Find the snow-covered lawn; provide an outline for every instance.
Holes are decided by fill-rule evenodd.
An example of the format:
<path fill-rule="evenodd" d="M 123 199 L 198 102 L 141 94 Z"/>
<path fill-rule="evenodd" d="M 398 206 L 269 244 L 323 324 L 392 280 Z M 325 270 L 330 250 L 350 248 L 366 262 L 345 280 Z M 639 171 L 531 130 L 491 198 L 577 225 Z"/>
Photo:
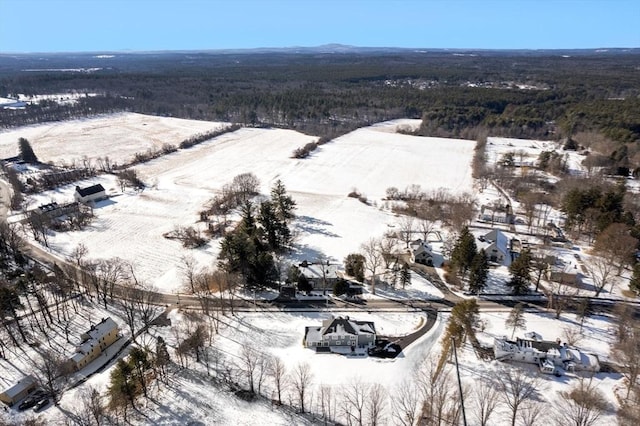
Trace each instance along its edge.
<path fill-rule="evenodd" d="M 146 153 L 149 149 L 158 150 L 165 144 L 177 145 L 191 136 L 225 127 L 228 123 L 211 122 L 152 116 L 133 113 L 122 113 L 83 119 L 33 125 L 10 130 L 0 131 L 0 159 L 18 155 L 18 139 L 22 137 L 29 140 L 34 151 L 40 161 L 64 164 L 80 163 L 84 157 L 93 160 L 107 156 L 114 163 L 130 162 L 136 152 Z"/>
<path fill-rule="evenodd" d="M 413 184 L 419 184 L 424 190 L 446 188 L 453 193 L 473 190 L 470 166 L 475 141 L 417 137 L 398 134 L 389 131 L 405 123 L 401 120 L 354 131 L 320 147 L 304 160 L 290 158 L 293 151 L 316 139 L 290 130 L 270 129 L 243 129 L 226 134 L 186 150 L 181 150 L 136 167 L 141 178 L 149 185 L 143 192 L 126 191 L 122 194 L 113 176 L 101 176 L 80 184 L 101 183 L 113 197 L 95 208 L 96 219 L 85 230 L 55 235 L 49 239 L 54 255 L 67 256 L 80 242 L 88 248 L 90 258 L 120 257 L 134 263 L 138 277 L 166 292 L 177 291 L 181 285 L 180 260 L 185 254 L 192 254 L 201 268 L 215 265 L 219 248 L 219 240 L 213 240 L 198 250 L 185 250 L 179 242 L 166 239 L 162 235 L 178 226 L 194 226 L 199 219 L 198 213 L 221 188 L 239 174 L 250 172 L 260 178 L 262 194 L 268 194 L 275 181 L 281 179 L 297 204 L 297 218 L 293 225 L 296 238 L 292 262 L 324 258 L 340 264 L 349 253 L 358 251 L 362 243 L 372 237 L 379 237 L 395 225 L 399 218 L 381 206 L 387 187 L 394 186 L 402 189 Z M 47 192 L 31 199 L 31 205 L 71 199 L 75 184 L 52 192 Z M 369 205 L 347 196 L 355 187 L 369 198 Z M 119 116 L 115 116 L 115 127 Z"/>
<path fill-rule="evenodd" d="M 527 371 L 541 380 L 534 403 L 543 405 L 539 417 L 541 424 L 554 421 L 555 411 L 561 398 L 559 392 L 568 390 L 578 383 L 580 377 L 589 377 L 581 373 L 567 373 L 560 377 L 538 373 L 537 366 L 513 362 L 480 361 L 468 343 L 458 353 L 462 382 L 468 386 L 471 394 L 466 405 L 468 419 L 472 419 L 470 424 L 476 424 L 475 414 L 474 393 L 478 386 L 482 386 L 496 379 L 504 369 L 519 369 Z M 610 348 L 616 338 L 611 331 L 612 327 L 611 319 L 607 317 L 595 316 L 585 320 L 581 339 L 574 345 L 584 352 L 596 354 L 601 361 L 608 359 Z M 580 330 L 579 320 L 572 314 L 563 315 L 560 320 L 556 320 L 552 314 L 525 312 L 526 330 L 516 330 L 514 337 L 522 337 L 525 332 L 534 331 L 542 336 L 544 340 L 555 341 L 558 337 L 562 342 L 566 342 L 565 329 Z M 624 389 L 621 375 L 612 373 L 598 373 L 593 376 L 593 383 L 604 395 L 609 406 L 608 410 L 596 425 L 616 424 L 615 410 L 618 405 L 614 394 Z M 492 346 L 494 337 L 511 336 L 512 329 L 506 329 L 505 322 L 509 314 L 508 312 L 481 312 L 480 317 L 485 326 L 484 332 L 478 332 L 478 338 L 484 346 Z M 510 424 L 510 414 L 505 406 L 501 404 L 489 423 L 498 426 Z M 434 350 L 440 351 L 439 345 Z"/>

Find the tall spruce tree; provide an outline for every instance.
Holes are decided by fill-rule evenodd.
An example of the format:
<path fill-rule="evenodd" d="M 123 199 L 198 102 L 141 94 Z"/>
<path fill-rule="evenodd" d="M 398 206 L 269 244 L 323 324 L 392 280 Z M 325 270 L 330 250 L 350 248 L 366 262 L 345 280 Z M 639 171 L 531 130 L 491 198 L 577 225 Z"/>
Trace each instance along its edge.
<path fill-rule="evenodd" d="M 469 290 L 474 293 L 478 294 L 485 288 L 488 276 L 489 266 L 488 259 L 483 248 L 474 257 L 471 263 L 469 275 Z"/>
<path fill-rule="evenodd" d="M 20 158 L 24 161 L 28 163 L 32 163 L 34 164 L 39 162 L 37 157 L 34 152 L 30 144 L 30 142 L 26 139 L 21 137 L 18 142 L 19 144 Z"/>
<path fill-rule="evenodd" d="M 451 254 L 451 259 L 453 264 L 462 275 L 464 277 L 466 277 L 468 271 L 477 252 L 477 248 L 474 237 L 465 225 L 457 239 Z"/>
<path fill-rule="evenodd" d="M 527 250 L 523 250 L 517 258 L 513 261 L 509 267 L 509 270 L 511 274 L 511 279 L 507 283 L 512 289 L 512 293 L 516 295 L 520 295 L 528 292 L 531 281 L 531 253 Z"/>

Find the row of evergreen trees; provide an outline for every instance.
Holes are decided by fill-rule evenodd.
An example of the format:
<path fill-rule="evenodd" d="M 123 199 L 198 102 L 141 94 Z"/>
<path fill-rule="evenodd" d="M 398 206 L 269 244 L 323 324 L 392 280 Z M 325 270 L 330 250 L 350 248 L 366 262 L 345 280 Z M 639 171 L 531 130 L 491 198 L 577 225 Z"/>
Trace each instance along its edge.
<path fill-rule="evenodd" d="M 257 205 L 249 199 L 245 200 L 241 207 L 241 218 L 237 227 L 226 235 L 221 243 L 221 248 L 219 266 L 228 273 L 239 273 L 245 284 L 250 288 L 270 286 L 279 281 L 279 272 L 273 256 L 282 254 L 290 249 L 293 238 L 289 225 L 294 216 L 296 205 L 295 201 L 287 194 L 284 184 L 279 179 L 273 186 L 270 199 L 262 201 Z"/>
<path fill-rule="evenodd" d="M 469 291 L 475 294 L 479 294 L 486 286 L 488 277 L 489 265 L 489 261 L 484 249 L 478 251 L 474 236 L 469 230 L 468 227 L 464 227 L 457 239 L 451 253 L 451 262 L 455 273 L 459 274 L 463 280 L 468 280 Z M 523 250 L 509 266 L 511 277 L 507 284 L 511 287 L 513 294 L 518 295 L 527 293 L 532 282 L 533 259 L 529 250 Z"/>

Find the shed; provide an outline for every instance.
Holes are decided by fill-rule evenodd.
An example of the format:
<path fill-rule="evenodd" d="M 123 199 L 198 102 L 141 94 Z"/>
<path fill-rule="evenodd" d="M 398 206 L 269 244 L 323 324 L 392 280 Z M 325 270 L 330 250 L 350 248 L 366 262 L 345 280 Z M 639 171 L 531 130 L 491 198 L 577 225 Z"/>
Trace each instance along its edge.
<path fill-rule="evenodd" d="M 16 383 L 10 387 L 4 390 L 0 395 L 0 400 L 8 405 L 12 405 L 22 399 L 26 396 L 32 391 L 36 388 L 37 382 L 35 378 L 31 375 L 27 375 L 21 379 Z"/>

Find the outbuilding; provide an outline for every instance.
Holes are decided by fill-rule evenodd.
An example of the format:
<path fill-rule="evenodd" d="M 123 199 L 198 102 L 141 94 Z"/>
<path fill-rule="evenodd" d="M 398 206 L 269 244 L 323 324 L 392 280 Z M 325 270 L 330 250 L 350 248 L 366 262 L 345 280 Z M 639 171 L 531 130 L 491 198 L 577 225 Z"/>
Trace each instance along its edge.
<path fill-rule="evenodd" d="M 6 404 L 11 406 L 25 397 L 36 388 L 37 382 L 35 378 L 31 375 L 27 375 L 21 379 L 16 383 L 10 387 L 4 390 L 0 395 L 0 400 Z"/>
<path fill-rule="evenodd" d="M 74 194 L 74 198 L 77 202 L 85 204 L 92 202 L 99 201 L 107 198 L 106 192 L 104 187 L 100 184 L 98 184 L 83 188 L 77 186 Z"/>

